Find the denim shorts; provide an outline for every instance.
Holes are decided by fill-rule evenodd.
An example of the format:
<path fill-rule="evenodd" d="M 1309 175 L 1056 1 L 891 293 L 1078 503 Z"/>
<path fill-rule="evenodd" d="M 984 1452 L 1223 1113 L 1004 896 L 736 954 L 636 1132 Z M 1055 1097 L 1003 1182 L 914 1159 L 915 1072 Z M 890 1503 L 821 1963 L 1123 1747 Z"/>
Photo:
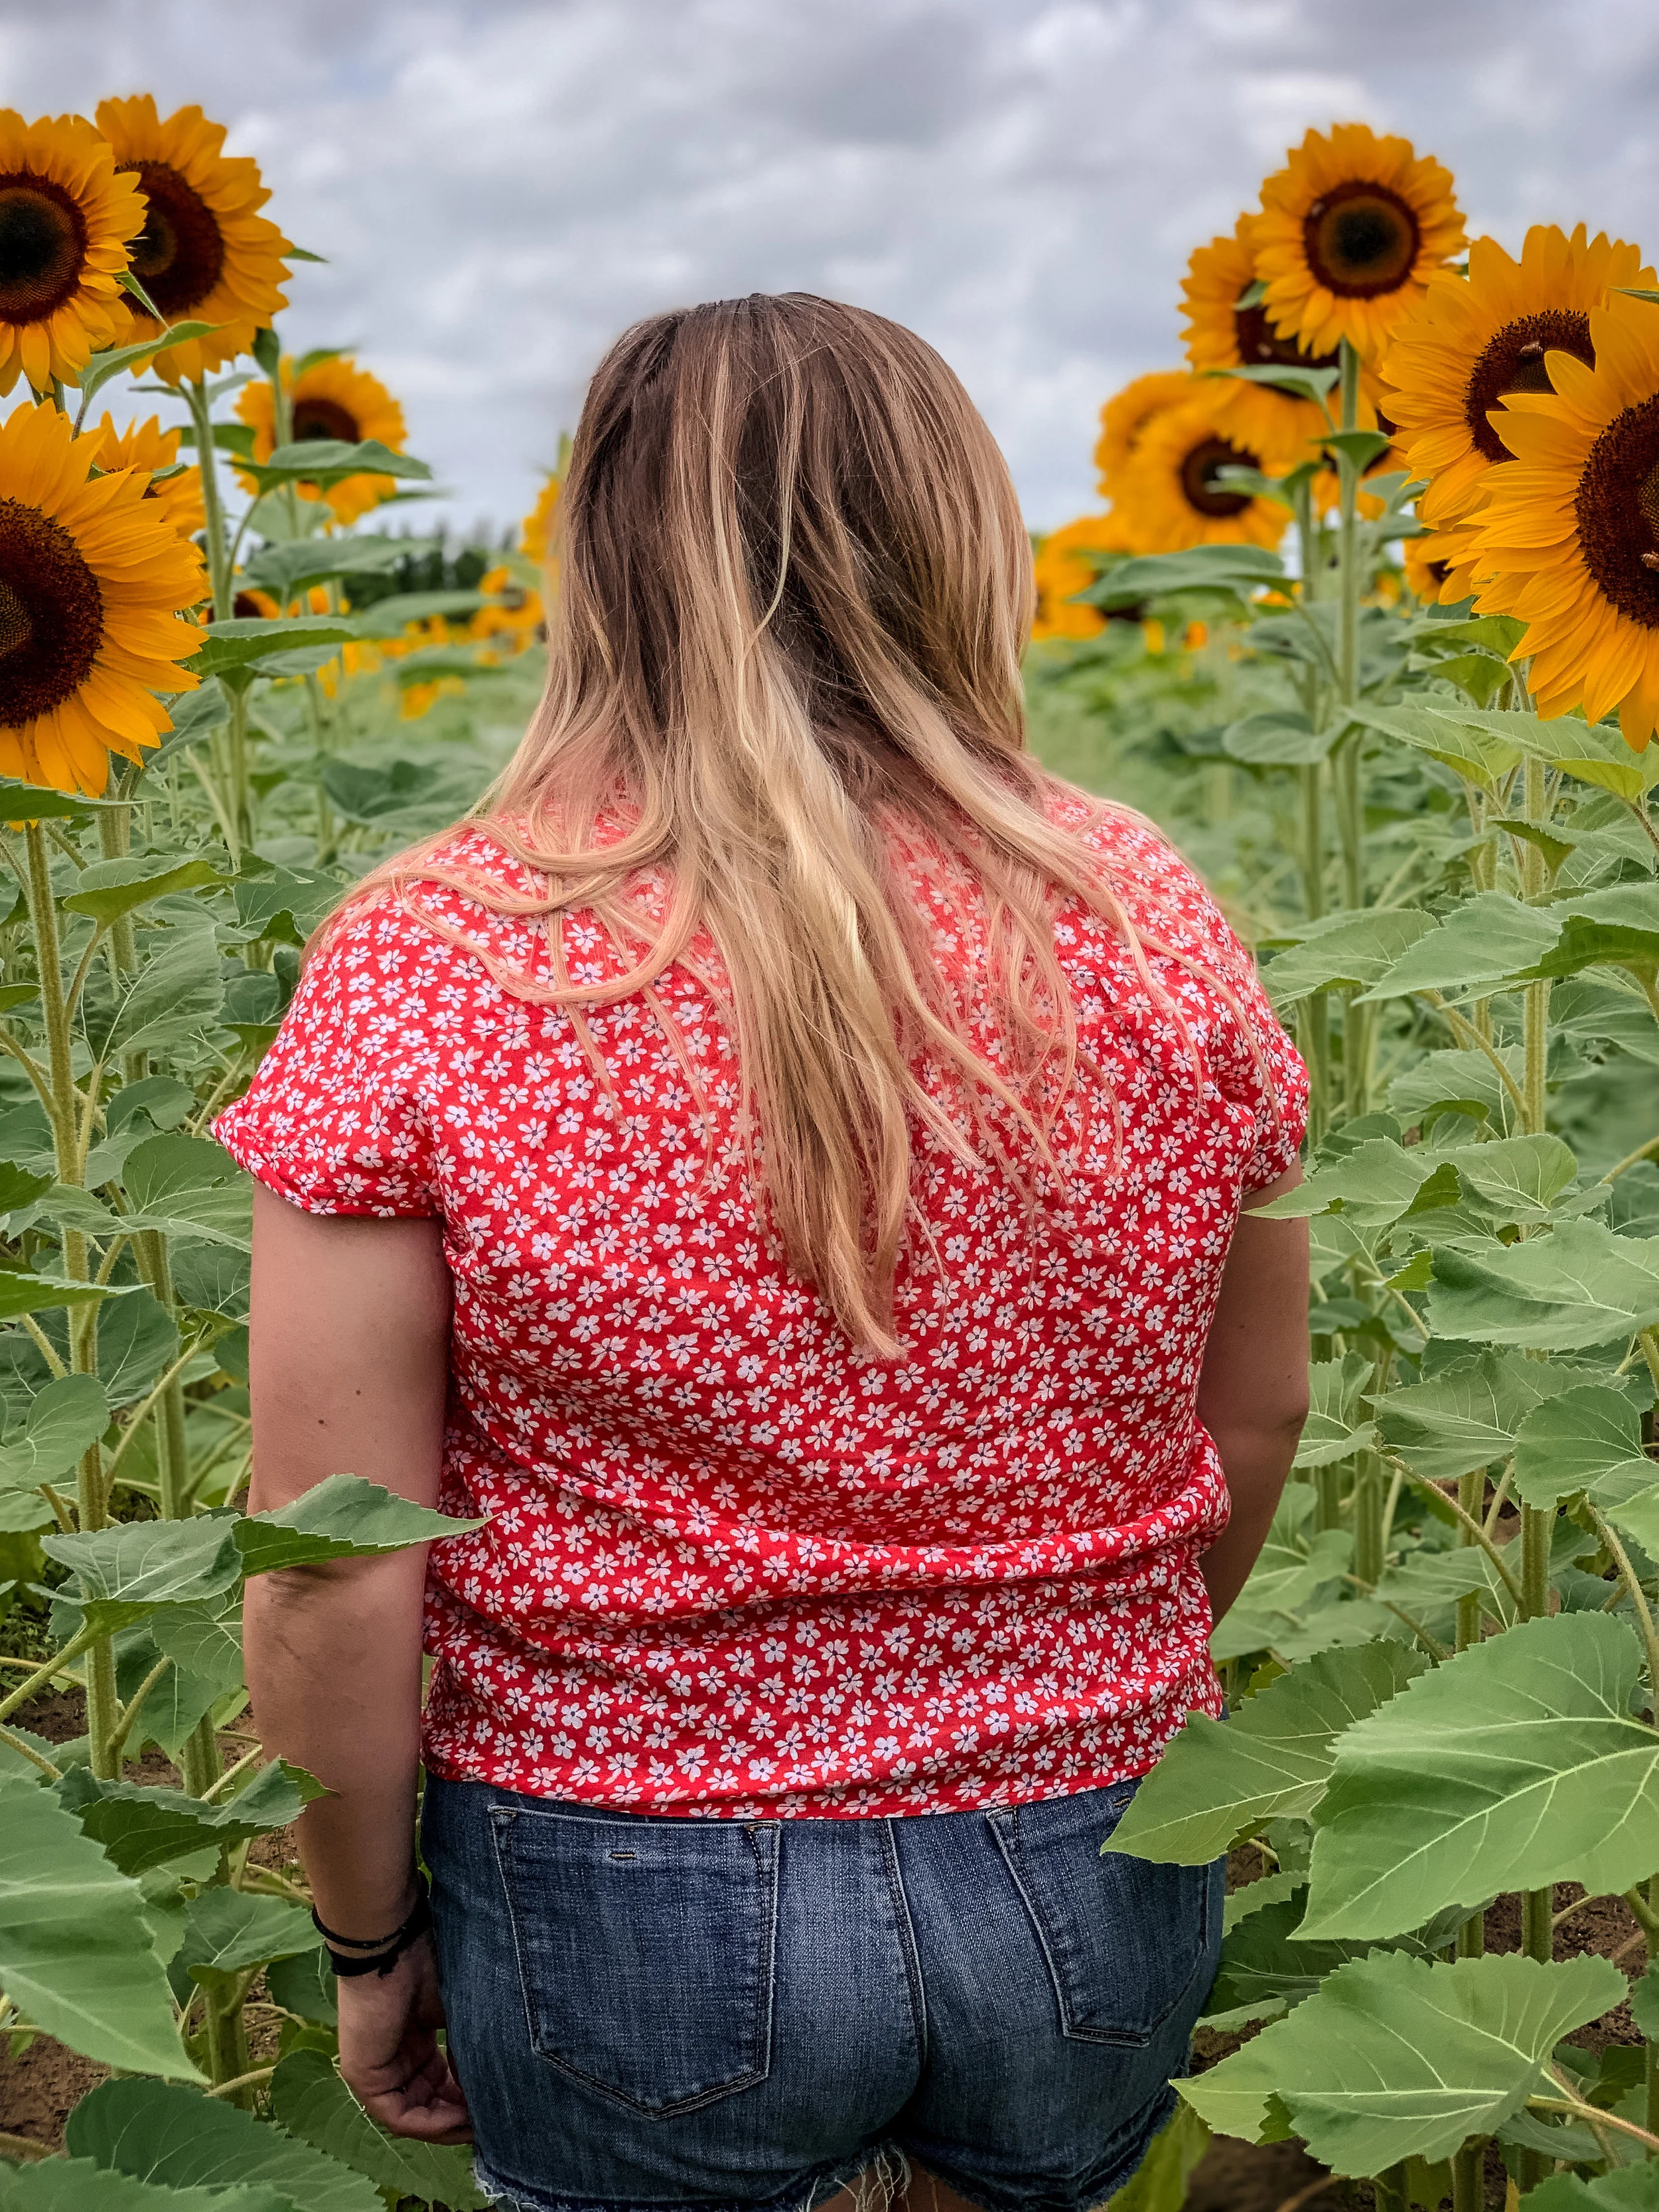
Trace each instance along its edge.
<path fill-rule="evenodd" d="M 474 2118 L 479 2185 L 521 2212 L 806 2212 L 866 2168 L 909 2159 L 989 2212 L 1086 2212 L 1122 2185 L 1165 2117 L 1218 1962 L 1224 1864 L 1189 1869 L 1100 1853 L 1135 1783 L 1003 1809 L 893 1818 L 737 1820 L 637 1816 L 434 1778 L 428 1785 L 422 1820 L 451 2051 Z"/>

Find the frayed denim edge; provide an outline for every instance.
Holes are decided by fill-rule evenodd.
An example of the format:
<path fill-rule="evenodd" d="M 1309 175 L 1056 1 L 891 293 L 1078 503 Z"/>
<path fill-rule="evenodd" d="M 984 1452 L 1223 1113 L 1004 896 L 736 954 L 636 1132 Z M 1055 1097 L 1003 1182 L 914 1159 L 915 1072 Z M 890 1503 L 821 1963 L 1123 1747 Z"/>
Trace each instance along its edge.
<path fill-rule="evenodd" d="M 811 2172 L 801 2182 L 769 2201 L 700 2199 L 677 2203 L 664 2199 L 627 2200 L 561 2197 L 526 2189 L 496 2175 L 475 2153 L 474 2171 L 477 2187 L 489 2197 L 496 2212 L 811 2212 L 842 2188 L 873 2169 L 876 2178 L 868 2204 L 861 2200 L 858 2212 L 886 2212 L 908 2179 L 908 2163 L 896 2146 L 885 2142 Z M 896 2161 L 901 2170 L 896 2177 L 888 2171 L 890 2161 Z"/>

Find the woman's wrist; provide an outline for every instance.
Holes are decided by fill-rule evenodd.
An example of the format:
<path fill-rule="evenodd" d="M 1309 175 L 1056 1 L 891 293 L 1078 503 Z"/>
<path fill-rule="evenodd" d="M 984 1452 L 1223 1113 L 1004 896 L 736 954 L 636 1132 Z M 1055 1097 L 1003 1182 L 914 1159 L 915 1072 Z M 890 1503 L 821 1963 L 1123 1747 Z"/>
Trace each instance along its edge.
<path fill-rule="evenodd" d="M 345 1933 L 326 1924 L 313 1905 L 311 1916 L 314 1925 L 323 1936 L 337 1978 L 348 1978 L 371 1973 L 388 1974 L 404 1954 L 431 1926 L 428 1890 L 424 1875 L 416 1869 L 411 1877 L 412 1899 L 399 1923 L 374 1935 Z"/>

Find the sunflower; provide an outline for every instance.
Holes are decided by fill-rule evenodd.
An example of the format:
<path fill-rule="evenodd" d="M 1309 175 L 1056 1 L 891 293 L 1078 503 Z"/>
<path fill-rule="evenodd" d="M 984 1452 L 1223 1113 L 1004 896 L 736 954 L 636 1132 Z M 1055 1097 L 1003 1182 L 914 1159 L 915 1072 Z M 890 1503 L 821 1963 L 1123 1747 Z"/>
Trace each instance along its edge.
<path fill-rule="evenodd" d="M 525 518 L 520 529 L 520 548 L 526 556 L 544 568 L 553 558 L 551 550 L 557 504 L 562 489 L 562 479 L 557 474 L 549 473 L 529 514 Z"/>
<path fill-rule="evenodd" d="M 159 118 L 154 99 L 148 94 L 100 102 L 95 115 L 119 170 L 129 174 L 147 203 L 146 220 L 132 250 L 131 270 L 168 322 L 194 319 L 218 325 L 213 335 L 169 349 L 156 358 L 156 371 L 168 383 L 198 379 L 251 349 L 254 336 L 285 304 L 287 240 L 276 226 L 257 212 L 270 196 L 252 159 L 224 157 L 225 127 L 208 121 L 198 106 L 182 106 L 164 122 Z M 160 326 L 127 296 L 128 343 L 157 332 Z"/>
<path fill-rule="evenodd" d="M 1419 602 L 1457 605 L 1472 597 L 1475 587 L 1476 550 L 1468 525 L 1453 525 L 1422 536 L 1402 540 L 1401 548 L 1406 582 Z"/>
<path fill-rule="evenodd" d="M 1616 295 L 1588 313 L 1594 366 L 1564 349 L 1546 354 L 1549 391 L 1510 392 L 1498 417 L 1504 444 L 1515 459 L 1489 471 L 1486 501 L 1467 526 L 1478 558 L 1480 610 L 1511 615 L 1528 625 L 1517 654 L 1530 657 L 1529 681 L 1540 714 L 1551 718 L 1580 707 L 1592 725 L 1616 707 L 1624 736 L 1637 750 L 1645 746 L 1659 725 L 1659 306 Z"/>
<path fill-rule="evenodd" d="M 1471 246 L 1467 281 L 1447 270 L 1435 275 L 1425 296 L 1398 326 L 1382 372 L 1391 388 L 1385 404 L 1403 431 L 1409 467 L 1430 483 L 1419 506 L 1424 520 L 1438 525 L 1468 513 L 1479 503 L 1488 470 L 1509 458 L 1489 416 L 1510 392 L 1548 390 L 1546 356 L 1557 349 L 1592 363 L 1589 317 L 1617 287 L 1654 286 L 1655 271 L 1642 266 L 1639 248 L 1601 234 L 1590 242 L 1582 223 L 1569 238 L 1556 226 L 1533 226 L 1517 263 L 1492 238 L 1481 238 Z"/>
<path fill-rule="evenodd" d="M 163 430 L 155 416 L 118 432 L 111 415 L 106 410 L 100 424 L 86 434 L 94 442 L 94 464 L 106 473 L 135 467 L 149 472 L 151 479 L 144 496 L 157 501 L 181 536 L 189 538 L 205 526 L 199 466 L 192 465 L 159 482 L 155 478 L 176 466 L 182 434 L 179 428 Z"/>
<path fill-rule="evenodd" d="M 284 356 L 279 369 L 291 408 L 293 441 L 335 441 L 354 445 L 373 439 L 394 452 L 402 452 L 407 431 L 401 405 L 373 374 L 358 368 L 351 356 L 341 355 L 311 362 L 295 379 L 291 362 Z M 297 488 L 307 499 L 325 498 L 341 523 L 349 523 L 397 492 L 397 482 L 390 477 L 365 474 L 345 478 L 323 490 L 302 483 Z M 261 379 L 244 387 L 236 402 L 236 413 L 255 432 L 252 456 L 257 462 L 268 459 L 276 446 L 274 397 L 270 383 Z M 240 479 L 249 490 L 256 489 L 253 479 L 243 474 Z"/>
<path fill-rule="evenodd" d="M 75 437 L 70 420 L 50 405 L 24 404 L 0 428 L 0 772 L 38 785 L 98 794 L 106 788 L 112 751 L 136 762 L 170 725 L 167 709 L 153 695 L 195 689 L 198 678 L 175 665 L 200 648 L 201 632 L 176 615 L 198 603 L 204 590 L 201 558 L 155 502 L 145 501 L 146 472 L 132 469 L 92 477 L 96 441 Z"/>
<path fill-rule="evenodd" d="M 1193 252 L 1183 283 L 1186 353 L 1194 373 L 1262 365 L 1326 369 L 1338 365 L 1335 353 L 1313 354 L 1274 331 L 1261 304 L 1242 307 L 1237 302 L 1256 279 L 1257 269 L 1249 241 L 1250 216 L 1239 216 L 1233 237 L 1218 237 Z M 1316 439 L 1325 424 L 1318 407 L 1261 385 L 1235 380 L 1217 380 L 1212 387 L 1243 442 L 1280 448 L 1291 441 Z"/>
<path fill-rule="evenodd" d="M 1334 350 L 1345 337 L 1365 360 L 1375 360 L 1404 312 L 1419 297 L 1430 276 L 1463 244 L 1464 232 L 1449 172 L 1432 158 L 1419 158 L 1405 138 L 1376 136 L 1363 125 L 1335 125 L 1328 137 L 1311 130 L 1279 171 L 1264 181 L 1261 212 L 1251 220 L 1249 237 L 1258 273 L 1266 288 L 1263 306 L 1273 330 L 1316 354 Z"/>
<path fill-rule="evenodd" d="M 118 275 L 128 266 L 128 242 L 143 227 L 145 206 L 131 179 L 118 173 L 111 150 L 82 117 L 42 118 L 28 125 L 16 110 L 0 110 L 0 394 L 11 391 L 21 372 L 38 393 L 49 391 L 55 379 L 75 383 L 93 352 L 106 347 L 123 319 Z"/>
<path fill-rule="evenodd" d="M 1152 372 L 1134 379 L 1103 406 L 1100 416 L 1101 430 L 1093 454 L 1099 488 L 1108 499 L 1114 497 L 1115 483 L 1133 457 L 1147 427 L 1160 413 L 1191 400 L 1200 389 L 1195 380 L 1185 371 Z"/>
<path fill-rule="evenodd" d="M 503 566 L 489 572 L 481 579 L 479 590 L 494 597 L 494 603 L 477 611 L 470 619 L 468 636 L 490 647 L 483 658 L 490 665 L 521 652 L 544 631 L 545 612 L 542 594 L 523 585 Z"/>
<path fill-rule="evenodd" d="M 1090 554 L 1118 555 L 1132 550 L 1121 520 L 1115 514 L 1079 518 L 1044 538 L 1036 550 L 1034 562 L 1036 602 L 1031 632 L 1033 642 L 1060 639 L 1081 640 L 1097 635 L 1106 627 L 1107 617 L 1102 611 L 1077 600 L 1075 595 L 1093 583 L 1099 571 L 1099 562 L 1088 557 Z"/>
<path fill-rule="evenodd" d="M 1287 522 L 1286 510 L 1276 501 L 1237 490 L 1216 481 L 1219 470 L 1233 465 L 1276 474 L 1301 457 L 1293 445 L 1273 447 L 1246 443 L 1225 404 L 1206 394 L 1159 415 L 1144 433 L 1132 463 L 1123 472 L 1120 513 L 1138 550 L 1155 554 L 1210 543 L 1249 543 L 1269 547 L 1278 544 Z"/>

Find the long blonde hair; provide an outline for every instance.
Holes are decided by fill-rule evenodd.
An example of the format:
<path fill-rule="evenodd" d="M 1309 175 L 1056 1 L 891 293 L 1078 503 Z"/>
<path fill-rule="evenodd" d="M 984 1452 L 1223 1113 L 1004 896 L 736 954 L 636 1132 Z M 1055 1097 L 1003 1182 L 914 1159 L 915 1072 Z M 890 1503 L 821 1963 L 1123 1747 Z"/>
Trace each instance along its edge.
<path fill-rule="evenodd" d="M 520 996 L 581 1012 L 644 990 L 672 1030 L 652 986 L 706 928 L 724 969 L 763 1209 L 790 1267 L 816 1285 L 850 1338 L 874 1353 L 896 1353 L 892 1287 L 909 1207 L 912 1120 L 969 1158 L 985 1119 L 952 1115 L 916 1073 L 923 1054 L 969 1099 L 1000 1098 L 1044 1151 L 1055 1102 L 1070 1090 L 1077 1050 L 1075 1016 L 1054 946 L 1060 900 L 1080 898 L 1121 934 L 1154 996 L 1144 951 L 1095 854 L 1049 817 L 1053 786 L 1025 750 L 1020 668 L 1033 601 L 1030 544 L 1002 455 L 960 383 L 939 355 L 908 330 L 871 313 L 805 295 L 753 295 L 649 318 L 618 340 L 592 380 L 559 502 L 560 583 L 544 700 L 483 815 L 490 836 L 546 882 L 541 896 L 516 896 L 481 871 L 435 858 L 436 839 L 366 878 L 364 894 L 392 885 L 433 927 L 479 951 L 417 896 L 421 884 L 446 883 L 495 912 L 548 924 L 552 981 L 486 963 Z M 966 1013 L 942 977 L 895 847 L 894 829 L 910 830 L 963 866 L 984 895 L 1000 1073 L 973 1045 Z M 589 908 L 621 949 L 627 974 L 602 984 L 570 981 L 555 916 Z M 648 910 L 638 889 L 646 871 L 667 884 L 666 907 Z"/>

